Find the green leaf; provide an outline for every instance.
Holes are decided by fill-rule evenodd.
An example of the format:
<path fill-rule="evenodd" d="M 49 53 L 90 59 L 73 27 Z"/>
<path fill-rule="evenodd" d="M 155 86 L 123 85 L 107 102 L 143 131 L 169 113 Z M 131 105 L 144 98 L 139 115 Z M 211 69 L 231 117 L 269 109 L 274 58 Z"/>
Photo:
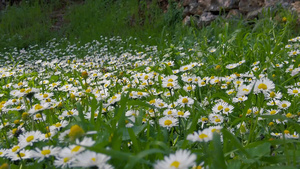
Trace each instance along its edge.
<path fill-rule="evenodd" d="M 225 169 L 226 167 L 226 166 L 224 158 L 224 154 L 222 150 L 223 150 L 222 145 L 220 138 L 220 134 L 214 133 L 213 136 L 213 141 L 212 139 L 213 147 L 214 147 L 212 160 L 213 164 L 212 163 L 213 167 L 213 168 L 217 168 L 220 169 L 224 168 Z"/>
<path fill-rule="evenodd" d="M 267 142 L 264 143 L 259 145 L 258 145 L 255 147 L 248 149 L 247 150 L 248 153 L 253 157 L 259 157 L 259 158 L 263 156 L 268 154 L 268 155 L 270 154 L 270 150 L 271 144 Z"/>
<path fill-rule="evenodd" d="M 145 163 L 149 165 L 153 164 L 152 163 L 142 159 L 145 158 L 143 157 L 150 155 L 150 154 L 159 153 L 164 154 L 165 152 L 165 151 L 158 149 L 148 149 L 150 150 L 146 150 L 141 152 L 134 157 L 130 159 L 130 160 L 125 167 L 125 169 L 129 169 L 136 168 L 133 166 L 137 163 Z"/>
<path fill-rule="evenodd" d="M 125 128 L 123 132 L 123 137 L 122 140 L 128 140 L 133 138 L 131 138 L 132 136 L 130 136 L 130 132 L 133 132 L 133 133 L 131 133 L 131 134 L 134 134 L 136 136 L 139 135 L 141 132 L 144 131 L 144 129 L 147 127 L 147 124 L 144 124 L 140 126 L 134 126 L 132 128 L 130 128 L 130 132 L 129 132 L 129 129 Z M 132 131 L 131 131 L 132 130 Z"/>
<path fill-rule="evenodd" d="M 247 158 L 251 158 L 251 156 L 245 149 L 239 141 L 232 133 L 227 130 L 228 129 L 223 128 L 222 131 L 224 138 L 224 140 L 227 139 L 231 141 L 232 143 L 230 144 L 232 144 L 244 154 Z"/>
<path fill-rule="evenodd" d="M 81 104 L 79 102 L 75 104 L 77 105 L 76 106 L 78 111 L 79 116 L 82 122 L 83 121 L 84 123 L 85 119 L 83 113 L 83 109 Z"/>
<path fill-rule="evenodd" d="M 227 166 L 227 169 L 240 169 L 241 167 L 241 161 L 235 160 L 233 160 L 229 162 Z"/>

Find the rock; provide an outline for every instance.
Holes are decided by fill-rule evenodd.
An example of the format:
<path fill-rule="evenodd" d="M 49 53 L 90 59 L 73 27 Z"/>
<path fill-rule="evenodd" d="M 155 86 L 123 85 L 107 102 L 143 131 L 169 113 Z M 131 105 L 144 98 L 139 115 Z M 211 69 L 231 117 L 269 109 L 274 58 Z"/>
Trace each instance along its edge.
<path fill-rule="evenodd" d="M 185 17 L 191 15 L 201 15 L 203 12 L 203 8 L 196 2 L 192 3 L 189 4 L 189 5 L 184 8 L 183 15 Z"/>
<path fill-rule="evenodd" d="M 247 13 L 246 19 L 250 20 L 254 19 L 258 17 L 260 13 L 262 13 L 263 8 L 260 8 L 258 9 Z"/>
<path fill-rule="evenodd" d="M 203 11 L 204 11 L 203 6 L 202 8 L 199 4 L 198 6 L 198 3 L 195 3 L 192 5 L 191 6 L 190 12 L 195 15 L 200 15 L 198 16 L 202 15 Z"/>
<path fill-rule="evenodd" d="M 192 3 L 196 3 L 199 1 L 197 0 L 183 0 L 182 4 L 184 7 L 187 6 Z"/>
<path fill-rule="evenodd" d="M 183 20 L 183 24 L 187 26 L 190 26 L 191 24 L 191 20 L 190 16 L 186 16 Z"/>
<path fill-rule="evenodd" d="M 235 17 L 239 18 L 243 15 L 242 14 L 238 9 L 231 9 L 228 13 L 226 18 L 234 18 Z"/>
<path fill-rule="evenodd" d="M 300 22 L 300 1 L 296 1 L 298 2 L 295 2 L 291 4 L 292 6 L 292 10 L 295 11 L 296 15 L 297 13 L 298 18 L 298 22 Z"/>
<path fill-rule="evenodd" d="M 204 12 L 200 17 L 197 23 L 197 26 L 200 27 L 209 25 L 209 24 L 217 18 L 217 16 L 212 14 L 211 12 Z"/>
<path fill-rule="evenodd" d="M 249 12 L 257 10 L 264 6 L 264 0 L 240 0 L 239 5 L 239 10 L 242 12 Z"/>
<path fill-rule="evenodd" d="M 198 0 L 199 5 L 201 5 L 204 9 L 204 11 L 217 12 L 218 12 L 223 9 L 227 10 L 227 11 L 234 8 L 238 8 L 238 4 L 239 0 Z"/>

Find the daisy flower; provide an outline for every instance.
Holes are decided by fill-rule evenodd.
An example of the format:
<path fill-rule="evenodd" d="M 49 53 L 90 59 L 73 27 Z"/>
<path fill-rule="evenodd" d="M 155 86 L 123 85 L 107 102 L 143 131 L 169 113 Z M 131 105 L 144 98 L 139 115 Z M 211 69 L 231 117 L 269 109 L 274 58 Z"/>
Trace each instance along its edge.
<path fill-rule="evenodd" d="M 214 113 L 218 113 L 222 111 L 223 111 L 224 107 L 227 107 L 227 103 L 223 101 L 219 102 L 213 106 L 212 110 Z"/>
<path fill-rule="evenodd" d="M 276 133 L 272 132 L 271 135 L 271 136 L 278 137 L 282 137 L 282 133 Z"/>
<path fill-rule="evenodd" d="M 265 97 L 268 101 L 270 99 L 275 100 L 273 99 L 278 100 L 282 98 L 282 96 L 281 92 L 277 91 L 279 92 L 270 91 L 272 92 L 264 93 L 265 95 Z"/>
<path fill-rule="evenodd" d="M 236 97 L 232 99 L 233 104 L 234 103 L 238 103 L 239 102 L 240 103 L 245 101 L 249 98 L 246 96 L 242 96 L 240 97 Z"/>
<path fill-rule="evenodd" d="M 267 114 L 270 115 L 274 115 L 279 113 L 281 111 L 279 110 L 271 109 L 273 110 L 267 110 Z"/>
<path fill-rule="evenodd" d="M 187 71 L 193 68 L 191 65 L 184 65 L 186 66 L 181 66 L 180 69 L 181 72 Z"/>
<path fill-rule="evenodd" d="M 213 113 L 209 114 L 209 118 L 208 116 L 210 122 L 217 125 L 222 124 L 224 120 L 224 117 L 221 115 Z"/>
<path fill-rule="evenodd" d="M 170 128 L 178 125 L 178 119 L 173 117 L 167 116 L 160 118 L 159 121 L 160 126 L 168 128 Z"/>
<path fill-rule="evenodd" d="M 41 150 L 38 148 L 35 149 L 35 151 L 32 151 L 32 158 L 39 159 L 38 162 L 40 162 L 44 160 L 44 159 L 49 157 L 51 156 L 55 156 L 59 154 L 60 152 L 60 148 L 58 147 L 48 146 L 46 146 L 41 149 L 43 150 Z"/>
<path fill-rule="evenodd" d="M 299 96 L 300 92 L 300 89 L 298 88 L 291 88 L 293 89 L 288 89 L 288 92 L 286 92 L 290 95 L 297 96 Z"/>
<path fill-rule="evenodd" d="M 179 110 L 175 113 L 175 117 L 179 117 L 188 118 L 190 116 L 190 112 L 188 111 L 184 111 L 186 112 Z"/>
<path fill-rule="evenodd" d="M 187 84 L 182 88 L 187 92 L 189 92 L 194 90 L 196 86 L 195 85 L 191 85 Z"/>
<path fill-rule="evenodd" d="M 170 156 L 165 156 L 163 160 L 159 161 L 157 161 L 154 165 L 154 169 L 186 169 L 192 167 L 194 164 L 195 166 L 195 161 L 197 157 L 194 153 L 193 155 L 189 150 L 184 150 L 180 149 L 175 152 L 175 154 L 171 154 Z"/>
<path fill-rule="evenodd" d="M 95 144 L 95 142 L 92 138 L 88 137 L 84 137 L 81 142 L 79 139 L 76 139 L 76 144 L 82 146 L 90 147 Z"/>
<path fill-rule="evenodd" d="M 168 116 L 175 116 L 177 112 L 176 109 L 166 109 L 165 111 L 164 109 L 163 115 Z"/>
<path fill-rule="evenodd" d="M 288 100 L 284 100 L 282 101 L 281 101 L 277 104 L 280 109 L 287 109 L 291 106 L 291 102 L 287 101 Z"/>
<path fill-rule="evenodd" d="M 239 67 L 239 64 L 233 63 L 234 64 L 230 64 L 226 65 L 226 68 L 229 69 L 233 69 L 237 67 L 238 65 Z"/>
<path fill-rule="evenodd" d="M 261 92 L 266 93 L 272 91 L 274 88 L 275 90 L 275 85 L 272 81 L 267 78 L 262 78 L 258 80 L 257 80 L 254 87 L 254 93 L 257 94 Z"/>
<path fill-rule="evenodd" d="M 193 134 L 189 134 L 187 137 L 187 140 L 189 140 L 193 142 L 207 142 L 212 140 L 213 138 L 213 132 L 210 132 L 212 131 L 208 128 L 207 128 L 202 131 L 194 132 Z"/>
<path fill-rule="evenodd" d="M 246 95 L 248 95 L 251 91 L 253 87 L 253 84 L 245 85 L 243 84 L 238 87 L 237 95 L 235 96 L 240 97 Z"/>
<path fill-rule="evenodd" d="M 121 94 L 117 94 L 115 95 L 110 98 L 109 98 L 107 102 L 110 104 L 113 104 L 121 100 Z"/>
<path fill-rule="evenodd" d="M 8 157 L 13 161 L 28 159 L 32 158 L 32 150 L 24 150 L 24 149 L 16 153 L 10 153 L 9 152 Z"/>
<path fill-rule="evenodd" d="M 38 112 L 49 108 L 50 106 L 50 104 L 49 103 L 45 103 L 45 104 L 40 105 L 42 104 L 36 104 L 32 106 L 32 107 L 28 112 L 29 114 L 33 114 Z"/>
<path fill-rule="evenodd" d="M 188 105 L 186 106 L 190 105 L 194 104 L 194 100 L 193 99 L 186 96 L 185 97 L 179 96 L 179 100 L 178 98 L 177 102 L 181 107 L 185 107 L 183 106 Z"/>
<path fill-rule="evenodd" d="M 227 115 L 233 112 L 234 107 L 232 105 L 228 104 L 223 107 L 223 112 L 222 113 L 226 115 Z"/>
<path fill-rule="evenodd" d="M 110 160 L 110 157 L 104 154 L 93 152 L 88 150 L 84 152 L 75 156 L 74 159 L 74 160 L 71 165 L 73 167 L 82 167 L 87 168 L 95 166 L 101 169 L 113 169 L 113 167 L 111 165 L 107 164 L 108 160 Z"/>
<path fill-rule="evenodd" d="M 23 134 L 18 137 L 20 147 L 25 147 L 29 145 L 30 145 L 31 147 L 34 142 L 38 142 L 41 134 L 42 134 L 41 132 L 37 130 L 38 131 L 30 131 Z"/>

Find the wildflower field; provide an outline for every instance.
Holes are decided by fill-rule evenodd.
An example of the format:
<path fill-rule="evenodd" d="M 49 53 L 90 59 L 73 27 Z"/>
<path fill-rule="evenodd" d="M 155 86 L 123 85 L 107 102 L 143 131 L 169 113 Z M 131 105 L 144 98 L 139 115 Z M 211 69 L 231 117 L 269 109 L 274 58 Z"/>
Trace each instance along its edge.
<path fill-rule="evenodd" d="M 163 29 L 160 37 L 149 37 L 143 43 L 133 36 L 124 38 L 119 36 L 100 36 L 95 40 L 85 43 L 78 41 L 71 42 L 65 38 L 49 40 L 44 46 L 32 45 L 25 49 L 8 48 L 0 53 L 0 168 L 59 168 L 146 169 L 150 168 L 161 169 L 192 169 L 211 168 L 217 169 L 226 168 L 230 169 L 251 168 L 287 168 L 291 169 L 300 167 L 300 142 L 299 138 L 300 128 L 300 77 L 300 37 L 292 35 L 289 23 L 290 18 L 285 18 L 284 23 L 267 18 L 253 26 L 245 25 L 243 21 L 214 23 L 206 29 L 198 30 L 187 28 L 192 37 L 185 37 L 184 33 L 175 38 Z"/>

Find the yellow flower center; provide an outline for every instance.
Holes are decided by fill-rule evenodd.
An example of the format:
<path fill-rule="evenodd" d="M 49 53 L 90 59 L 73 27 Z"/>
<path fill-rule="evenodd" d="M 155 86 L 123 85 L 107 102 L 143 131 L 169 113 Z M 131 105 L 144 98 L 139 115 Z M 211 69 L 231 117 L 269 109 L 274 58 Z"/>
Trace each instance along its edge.
<path fill-rule="evenodd" d="M 286 114 L 287 119 L 288 118 L 291 118 L 293 116 L 291 115 L 293 114 L 290 113 Z"/>
<path fill-rule="evenodd" d="M 12 152 L 16 152 L 20 147 L 18 146 L 16 146 L 12 148 Z"/>
<path fill-rule="evenodd" d="M 227 112 L 231 110 L 229 108 L 225 108 L 225 112 Z"/>
<path fill-rule="evenodd" d="M 43 97 L 43 98 L 47 98 L 49 95 L 48 94 L 44 94 Z"/>
<path fill-rule="evenodd" d="M 116 96 L 112 96 L 112 100 L 117 99 L 117 97 Z"/>
<path fill-rule="evenodd" d="M 244 88 L 243 91 L 248 92 L 250 91 L 246 88 Z"/>
<path fill-rule="evenodd" d="M 20 91 L 21 93 L 25 92 L 25 89 L 21 89 Z"/>
<path fill-rule="evenodd" d="M 12 134 L 15 134 L 17 130 L 17 128 L 15 128 L 12 130 Z"/>
<path fill-rule="evenodd" d="M 67 112 L 67 115 L 71 115 L 75 114 L 71 111 Z"/>
<path fill-rule="evenodd" d="M 46 155 L 50 154 L 52 152 L 49 150 L 43 150 L 42 149 L 41 154 L 45 156 Z"/>
<path fill-rule="evenodd" d="M 268 90 L 266 89 L 268 88 L 266 84 L 262 83 L 258 85 L 258 89 Z"/>
<path fill-rule="evenodd" d="M 287 104 L 283 103 L 285 104 L 282 104 L 283 109 L 284 108 L 287 107 Z"/>
<path fill-rule="evenodd" d="M 275 92 L 271 92 L 270 95 L 271 98 L 274 98 L 276 96 Z"/>
<path fill-rule="evenodd" d="M 90 159 L 94 162 L 96 162 L 96 158 L 92 158 Z"/>
<path fill-rule="evenodd" d="M 192 90 L 192 88 L 193 87 L 189 86 L 188 85 L 187 90 Z"/>
<path fill-rule="evenodd" d="M 207 138 L 209 136 L 203 133 L 199 135 L 199 138 L 202 139 Z"/>
<path fill-rule="evenodd" d="M 34 138 L 34 136 L 32 134 L 30 137 L 29 135 L 26 139 L 27 142 L 31 142 Z"/>
<path fill-rule="evenodd" d="M 155 103 L 155 99 L 149 101 L 150 104 L 154 104 Z"/>
<path fill-rule="evenodd" d="M 276 110 L 273 110 L 269 113 L 272 115 L 276 113 Z"/>
<path fill-rule="evenodd" d="M 167 125 L 168 126 L 172 124 L 172 121 L 170 120 L 165 120 L 164 125 Z"/>
<path fill-rule="evenodd" d="M 202 120 L 203 121 L 208 121 L 208 118 L 203 117 Z"/>
<path fill-rule="evenodd" d="M 182 101 L 182 103 L 186 104 L 187 102 L 188 104 L 188 99 L 187 98 L 183 98 Z"/>
<path fill-rule="evenodd" d="M 221 120 L 217 118 L 216 120 L 215 118 L 215 122 L 218 122 L 216 123 L 221 122 Z"/>
<path fill-rule="evenodd" d="M 55 124 L 55 127 L 61 127 L 61 122 L 60 124 L 59 122 Z"/>
<path fill-rule="evenodd" d="M 44 107 L 38 104 L 36 105 L 35 106 L 35 110 L 39 110 L 43 108 Z"/>
<path fill-rule="evenodd" d="M 41 114 L 36 114 L 36 118 L 41 118 L 42 117 Z"/>
<path fill-rule="evenodd" d="M 173 87 L 174 86 L 173 83 L 169 83 L 168 82 L 167 87 Z"/>
<path fill-rule="evenodd" d="M 219 111 L 223 109 L 223 106 L 221 105 L 219 105 L 217 109 L 219 110 Z"/>
<path fill-rule="evenodd" d="M 170 112 L 169 110 L 167 114 L 169 115 L 173 114 L 172 113 L 171 109 Z"/>
<path fill-rule="evenodd" d="M 78 152 L 80 150 L 81 146 L 76 146 L 70 151 L 74 152 Z"/>
<path fill-rule="evenodd" d="M 66 163 L 71 159 L 68 157 L 66 157 L 63 159 L 64 163 Z"/>
<path fill-rule="evenodd" d="M 188 67 L 184 67 L 183 71 L 184 70 L 188 70 Z"/>
<path fill-rule="evenodd" d="M 184 112 L 183 111 L 179 111 L 177 114 L 180 116 L 183 116 L 184 114 Z"/>
<path fill-rule="evenodd" d="M 173 167 L 178 168 L 180 164 L 180 162 L 176 161 L 175 161 L 171 163 L 170 167 Z"/>
<path fill-rule="evenodd" d="M 83 135 L 84 135 L 84 130 L 78 125 L 73 125 L 70 130 L 69 137 L 72 139 L 78 138 L 79 137 Z"/>
<path fill-rule="evenodd" d="M 45 138 L 47 138 L 51 137 L 51 133 L 49 132 L 45 134 Z"/>
<path fill-rule="evenodd" d="M 292 92 L 295 94 L 299 93 L 298 92 L 298 90 L 294 89 Z"/>
<path fill-rule="evenodd" d="M 20 157 L 24 157 L 26 155 L 24 153 L 20 153 L 16 156 Z"/>

